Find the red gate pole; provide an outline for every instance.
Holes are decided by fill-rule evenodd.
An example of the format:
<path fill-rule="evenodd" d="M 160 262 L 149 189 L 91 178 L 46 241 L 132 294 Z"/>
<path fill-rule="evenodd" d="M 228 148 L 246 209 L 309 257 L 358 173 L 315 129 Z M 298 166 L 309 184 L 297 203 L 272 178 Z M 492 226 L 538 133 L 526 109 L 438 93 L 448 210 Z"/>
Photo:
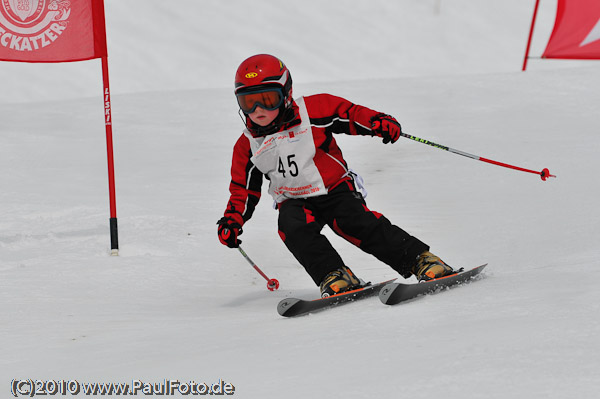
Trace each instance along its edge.
<path fill-rule="evenodd" d="M 523 64 L 522 71 L 526 71 L 527 64 L 529 55 L 530 47 L 532 39 L 534 28 L 535 23 L 540 0 L 536 0 L 532 21 L 530 29 L 529 36 L 527 44 L 526 51 Z"/>
<path fill-rule="evenodd" d="M 110 217 L 111 255 L 118 256 L 118 229 L 117 224 L 116 201 L 115 187 L 114 166 L 112 127 L 111 104 L 110 97 L 110 93 L 107 56 L 103 56 L 102 59 L 102 71 L 103 77 L 105 117 L 106 140 L 107 146 L 108 175 L 109 187 Z"/>

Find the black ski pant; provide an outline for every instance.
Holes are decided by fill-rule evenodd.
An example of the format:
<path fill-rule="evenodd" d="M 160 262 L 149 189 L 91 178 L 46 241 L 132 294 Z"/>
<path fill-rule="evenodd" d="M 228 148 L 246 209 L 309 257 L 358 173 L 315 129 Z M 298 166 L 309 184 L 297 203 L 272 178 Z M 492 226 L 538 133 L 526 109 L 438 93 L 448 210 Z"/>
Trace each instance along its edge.
<path fill-rule="evenodd" d="M 321 231 L 326 224 L 337 234 L 367 253 L 371 254 L 384 263 L 390 266 L 405 278 L 411 277 L 411 268 L 416 264 L 417 256 L 430 247 L 393 224 L 383 215 L 369 210 L 361 194 L 355 191 L 350 181 L 341 184 L 326 195 L 302 199 L 291 199 L 280 204 L 278 223 L 279 233 L 286 246 L 305 269 L 318 286 L 328 273 L 341 267 L 344 263 L 341 257 Z"/>

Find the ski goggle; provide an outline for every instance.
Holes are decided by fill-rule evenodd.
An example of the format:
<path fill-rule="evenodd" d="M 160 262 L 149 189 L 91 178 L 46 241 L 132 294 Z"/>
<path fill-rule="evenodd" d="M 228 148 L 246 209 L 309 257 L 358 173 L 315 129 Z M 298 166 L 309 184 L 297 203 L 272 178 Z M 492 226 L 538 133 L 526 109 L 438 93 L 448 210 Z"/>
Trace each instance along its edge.
<path fill-rule="evenodd" d="M 241 109 L 246 115 L 254 112 L 258 106 L 266 110 L 272 111 L 277 109 L 282 105 L 284 98 L 282 88 L 275 88 L 271 87 L 260 90 L 240 93 L 236 95 L 238 103 Z"/>

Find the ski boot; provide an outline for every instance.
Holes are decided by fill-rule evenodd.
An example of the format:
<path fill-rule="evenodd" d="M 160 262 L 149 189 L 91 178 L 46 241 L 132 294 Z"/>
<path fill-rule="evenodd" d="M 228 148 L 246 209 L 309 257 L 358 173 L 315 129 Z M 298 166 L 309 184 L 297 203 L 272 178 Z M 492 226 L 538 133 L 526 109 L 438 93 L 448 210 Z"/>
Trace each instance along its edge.
<path fill-rule="evenodd" d="M 418 281 L 426 281 L 450 275 L 458 273 L 454 269 L 443 262 L 440 258 L 428 251 L 426 251 L 418 256 L 416 265 L 412 269 L 412 273 L 417 277 Z"/>
<path fill-rule="evenodd" d="M 327 297 L 355 289 L 360 288 L 362 285 L 358 278 L 353 273 L 348 267 L 344 266 L 341 268 L 333 271 L 326 275 L 320 285 L 321 298 Z"/>

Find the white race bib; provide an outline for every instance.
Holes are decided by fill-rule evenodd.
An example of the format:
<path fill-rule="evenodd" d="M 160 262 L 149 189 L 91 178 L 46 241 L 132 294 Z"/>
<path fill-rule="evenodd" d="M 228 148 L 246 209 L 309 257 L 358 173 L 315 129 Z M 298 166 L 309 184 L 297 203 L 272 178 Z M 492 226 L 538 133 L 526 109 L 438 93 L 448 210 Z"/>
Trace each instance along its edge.
<path fill-rule="evenodd" d="M 327 189 L 314 161 L 316 150 L 309 118 L 304 99 L 300 98 L 296 102 L 298 106 L 301 119 L 301 124 L 290 129 L 272 134 L 265 137 L 253 138 L 247 130 L 245 134 L 249 138 L 253 155 L 251 161 L 261 172 L 267 175 L 270 181 L 269 192 L 275 201 L 279 203 L 292 198 L 304 198 L 327 194 Z"/>

